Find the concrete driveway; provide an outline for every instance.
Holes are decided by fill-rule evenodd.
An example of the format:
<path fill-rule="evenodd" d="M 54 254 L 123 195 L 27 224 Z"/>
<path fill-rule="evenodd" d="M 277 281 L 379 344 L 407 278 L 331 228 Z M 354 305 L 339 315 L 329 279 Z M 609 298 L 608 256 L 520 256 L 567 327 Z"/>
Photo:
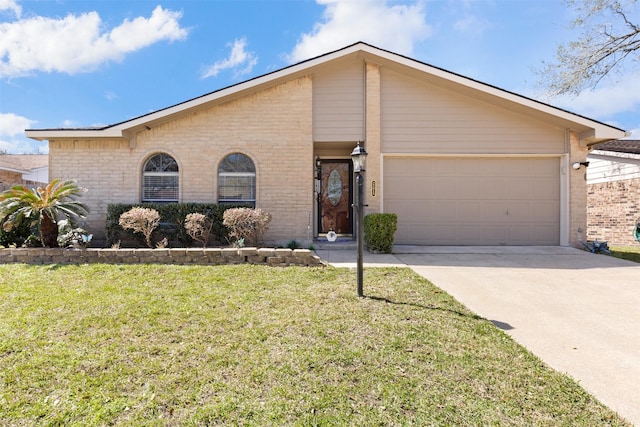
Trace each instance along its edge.
<path fill-rule="evenodd" d="M 568 374 L 602 402 L 636 425 L 640 426 L 640 264 L 566 247 L 433 247 L 395 246 L 393 255 L 379 255 L 365 254 L 365 266 L 408 266 L 454 297 L 477 314 L 490 320 L 554 369 Z M 355 267 L 355 250 L 318 250 L 318 255 L 335 266 Z"/>

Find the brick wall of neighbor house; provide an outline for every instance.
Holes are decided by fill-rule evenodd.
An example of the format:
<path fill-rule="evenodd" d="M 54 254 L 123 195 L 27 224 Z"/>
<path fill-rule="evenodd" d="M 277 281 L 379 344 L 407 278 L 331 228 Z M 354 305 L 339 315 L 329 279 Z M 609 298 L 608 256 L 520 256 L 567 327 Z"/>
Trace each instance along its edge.
<path fill-rule="evenodd" d="M 273 218 L 268 232 L 265 236 L 265 243 L 286 243 L 291 240 L 306 241 L 310 236 L 313 198 L 310 189 L 313 184 L 312 97 L 311 77 L 304 77 L 223 104 L 198 111 L 138 133 L 134 145 L 124 139 L 84 141 L 72 140 L 50 141 L 50 173 L 51 177 L 73 178 L 89 190 L 82 198 L 92 211 L 85 226 L 99 240 L 104 238 L 104 221 L 108 203 L 134 203 L 140 201 L 141 170 L 146 159 L 157 152 L 166 152 L 177 160 L 180 173 L 180 200 L 184 202 L 217 202 L 217 168 L 221 160 L 230 153 L 241 152 L 252 158 L 256 166 L 257 182 L 257 206 L 271 213 Z"/>
<path fill-rule="evenodd" d="M 44 184 L 42 183 L 28 180 L 24 180 L 21 173 L 19 173 L 8 171 L 0 170 L 0 192 L 4 191 L 10 188 L 15 185 L 22 185 L 26 186 L 30 188 L 33 187 L 41 186 Z"/>
<path fill-rule="evenodd" d="M 0 184 L 14 184 L 21 183 L 22 181 L 22 176 L 20 173 L 3 170 L 0 170 Z"/>
<path fill-rule="evenodd" d="M 589 226 L 588 240 L 598 239 L 616 245 L 637 245 L 638 243 L 633 234 L 636 222 L 640 217 L 640 178 L 634 179 L 592 184 L 588 185 L 588 212 Z"/>

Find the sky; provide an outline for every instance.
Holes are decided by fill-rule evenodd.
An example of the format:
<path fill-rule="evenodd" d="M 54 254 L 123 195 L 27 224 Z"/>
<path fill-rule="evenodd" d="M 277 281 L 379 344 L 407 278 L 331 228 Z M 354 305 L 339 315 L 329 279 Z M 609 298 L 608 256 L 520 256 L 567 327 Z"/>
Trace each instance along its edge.
<path fill-rule="evenodd" d="M 26 139 L 24 129 L 75 128 L 111 125 L 144 115 L 360 41 L 511 91 L 632 132 L 632 137 L 640 138 L 640 64 L 576 96 L 544 97 L 539 74 L 543 61 L 553 61 L 557 44 L 575 39 L 578 33 L 568 27 L 576 12 L 559 0 L 182 0 L 71 0 L 0 0 L 0 153 L 48 153 L 47 143 Z"/>

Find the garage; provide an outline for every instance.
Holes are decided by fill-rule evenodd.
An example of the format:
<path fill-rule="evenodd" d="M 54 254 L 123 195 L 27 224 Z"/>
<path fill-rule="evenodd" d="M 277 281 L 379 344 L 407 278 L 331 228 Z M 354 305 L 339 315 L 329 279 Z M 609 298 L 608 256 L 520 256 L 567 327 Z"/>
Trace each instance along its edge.
<path fill-rule="evenodd" d="M 560 245 L 560 157 L 402 157 L 385 157 L 383 163 L 383 195 L 384 211 L 398 214 L 398 228 L 394 241 L 399 244 L 444 245 Z"/>

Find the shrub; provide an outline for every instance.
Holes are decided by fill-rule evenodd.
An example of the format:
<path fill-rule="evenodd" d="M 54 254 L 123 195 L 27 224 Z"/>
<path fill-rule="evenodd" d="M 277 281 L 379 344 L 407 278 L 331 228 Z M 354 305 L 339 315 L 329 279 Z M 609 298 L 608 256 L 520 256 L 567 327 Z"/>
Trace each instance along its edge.
<path fill-rule="evenodd" d="M 229 230 L 229 237 L 235 241 L 240 241 L 241 239 L 246 243 L 257 246 L 261 238 L 268 229 L 268 226 L 271 220 L 271 214 L 260 209 L 242 208 L 233 208 L 225 211 L 223 217 L 223 223 Z"/>
<path fill-rule="evenodd" d="M 206 247 L 213 224 L 212 220 L 208 219 L 206 215 L 197 212 L 188 214 L 185 219 L 184 226 L 186 231 L 191 238 L 202 243 L 203 247 Z"/>
<path fill-rule="evenodd" d="M 292 250 L 301 248 L 301 247 L 300 243 L 296 240 L 291 240 L 286 246 L 287 248 L 292 249 Z"/>
<path fill-rule="evenodd" d="M 228 241 L 228 230 L 223 224 L 223 211 L 236 206 L 230 206 L 207 203 L 145 203 L 143 204 L 111 204 L 107 207 L 106 230 L 107 246 L 111 246 L 119 242 L 125 242 L 127 236 L 136 239 L 138 235 L 122 229 L 119 225 L 119 219 L 120 215 L 134 207 L 144 207 L 156 210 L 161 215 L 161 220 L 156 231 L 167 237 L 170 244 L 184 247 L 193 245 L 194 240 L 185 229 L 185 220 L 187 215 L 191 213 L 200 213 L 206 216 L 212 223 L 212 227 L 209 242 L 214 241 L 222 244 Z"/>
<path fill-rule="evenodd" d="M 31 235 L 37 233 L 37 228 L 34 226 L 30 226 L 29 221 L 23 221 L 18 224 L 9 230 L 5 230 L 4 227 L 0 226 L 0 247 L 11 247 L 9 246 L 20 247 L 25 245 Z"/>
<path fill-rule="evenodd" d="M 160 222 L 160 215 L 156 210 L 147 208 L 135 207 L 120 215 L 119 224 L 123 229 L 133 230 L 133 232 L 142 234 L 145 238 L 145 242 L 149 248 L 153 248 L 151 237 L 153 232 L 158 226 Z"/>
<path fill-rule="evenodd" d="M 369 251 L 383 253 L 391 253 L 393 248 L 394 236 L 397 229 L 397 215 L 393 213 L 373 213 L 365 216 L 363 224 L 365 233 L 364 236 L 365 243 Z"/>
<path fill-rule="evenodd" d="M 86 248 L 91 241 L 93 235 L 88 233 L 84 228 L 76 227 L 70 220 L 62 220 L 58 222 L 59 231 L 57 240 L 59 246 L 65 248 L 69 247 L 82 248 Z"/>

